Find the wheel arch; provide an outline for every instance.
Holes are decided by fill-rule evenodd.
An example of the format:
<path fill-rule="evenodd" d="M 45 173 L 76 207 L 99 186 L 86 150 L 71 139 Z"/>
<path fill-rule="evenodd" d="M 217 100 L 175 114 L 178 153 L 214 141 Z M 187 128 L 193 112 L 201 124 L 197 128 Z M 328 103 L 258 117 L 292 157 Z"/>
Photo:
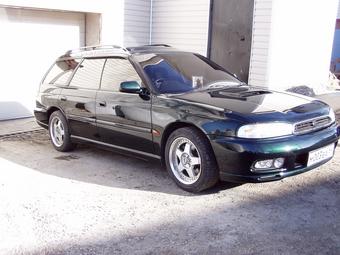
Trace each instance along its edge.
<path fill-rule="evenodd" d="M 49 119 L 52 113 L 56 111 L 60 111 L 65 117 L 66 119 L 66 116 L 63 110 L 59 107 L 55 106 L 52 106 L 48 108 L 47 111 L 47 121 L 49 121 Z"/>
<path fill-rule="evenodd" d="M 164 167 L 165 163 L 165 150 L 166 144 L 170 135 L 176 130 L 180 128 L 189 127 L 194 128 L 200 132 L 204 135 L 206 135 L 206 134 L 203 129 L 202 129 L 196 125 L 190 122 L 177 121 L 169 124 L 164 129 L 161 141 L 161 162 Z"/>

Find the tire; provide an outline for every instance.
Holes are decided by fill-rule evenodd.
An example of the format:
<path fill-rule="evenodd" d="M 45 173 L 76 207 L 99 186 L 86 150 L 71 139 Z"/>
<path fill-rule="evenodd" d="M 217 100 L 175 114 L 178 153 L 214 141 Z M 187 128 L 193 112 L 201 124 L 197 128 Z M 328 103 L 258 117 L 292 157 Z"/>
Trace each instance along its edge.
<path fill-rule="evenodd" d="M 74 145 L 71 141 L 68 123 L 61 111 L 55 111 L 50 115 L 49 122 L 49 133 L 52 144 L 56 150 L 63 152 L 71 151 L 74 147 Z"/>
<path fill-rule="evenodd" d="M 219 178 L 219 172 L 215 157 L 209 141 L 202 132 L 192 127 L 186 127 L 184 128 L 180 128 L 174 131 L 168 138 L 165 149 L 165 161 L 167 170 L 169 174 L 178 186 L 184 190 L 195 193 L 205 190 L 215 185 Z"/>

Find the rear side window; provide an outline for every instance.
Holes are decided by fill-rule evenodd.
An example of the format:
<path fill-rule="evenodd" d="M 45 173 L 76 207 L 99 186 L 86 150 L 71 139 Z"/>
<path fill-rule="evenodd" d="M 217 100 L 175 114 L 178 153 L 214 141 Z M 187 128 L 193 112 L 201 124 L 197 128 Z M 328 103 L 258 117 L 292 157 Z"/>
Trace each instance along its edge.
<path fill-rule="evenodd" d="M 75 87 L 89 89 L 97 89 L 99 88 L 100 80 L 105 59 L 84 59 L 84 60 L 80 65 L 73 77 L 70 83 L 70 87 Z"/>
<path fill-rule="evenodd" d="M 47 74 L 45 78 L 44 83 L 59 85 L 67 85 L 67 83 L 71 75 L 78 65 L 80 63 L 76 60 L 74 59 L 71 59 L 67 60 L 57 61 L 50 70 L 48 74 Z"/>
<path fill-rule="evenodd" d="M 115 91 L 119 91 L 120 83 L 126 81 L 136 81 L 140 84 L 141 84 L 141 80 L 139 76 L 132 65 L 129 60 L 120 58 L 109 58 L 106 62 L 104 69 L 102 78 L 101 87 L 102 90 Z"/>

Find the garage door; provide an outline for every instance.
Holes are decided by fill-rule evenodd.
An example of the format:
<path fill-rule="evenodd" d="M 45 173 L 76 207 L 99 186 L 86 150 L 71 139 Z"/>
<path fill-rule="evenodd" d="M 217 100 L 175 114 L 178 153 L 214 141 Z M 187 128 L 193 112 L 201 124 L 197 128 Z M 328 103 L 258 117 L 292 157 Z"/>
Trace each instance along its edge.
<path fill-rule="evenodd" d="M 81 13 L 58 12 L 9 8 L 0 8 L 0 96 L 0 120 L 18 118 L 31 116 L 34 108 L 35 99 L 40 81 L 47 70 L 57 56 L 63 54 L 67 49 L 80 47 L 84 45 L 85 37 L 85 15 Z"/>

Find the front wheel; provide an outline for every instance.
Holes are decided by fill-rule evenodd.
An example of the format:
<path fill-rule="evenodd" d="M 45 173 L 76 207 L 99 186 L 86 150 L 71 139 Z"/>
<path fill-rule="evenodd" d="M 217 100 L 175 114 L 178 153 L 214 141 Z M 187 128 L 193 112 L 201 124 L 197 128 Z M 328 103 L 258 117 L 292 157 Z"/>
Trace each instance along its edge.
<path fill-rule="evenodd" d="M 69 151 L 73 149 L 75 145 L 71 143 L 71 140 L 67 121 L 63 114 L 59 111 L 56 111 L 51 114 L 49 121 L 49 132 L 52 144 L 56 150 L 63 152 Z"/>
<path fill-rule="evenodd" d="M 215 185 L 218 180 L 218 169 L 213 151 L 207 138 L 201 132 L 194 128 L 188 127 L 175 130 L 170 136 L 167 142 L 165 150 L 165 159 L 167 170 L 178 186 L 187 191 L 192 192 L 199 192 Z"/>

